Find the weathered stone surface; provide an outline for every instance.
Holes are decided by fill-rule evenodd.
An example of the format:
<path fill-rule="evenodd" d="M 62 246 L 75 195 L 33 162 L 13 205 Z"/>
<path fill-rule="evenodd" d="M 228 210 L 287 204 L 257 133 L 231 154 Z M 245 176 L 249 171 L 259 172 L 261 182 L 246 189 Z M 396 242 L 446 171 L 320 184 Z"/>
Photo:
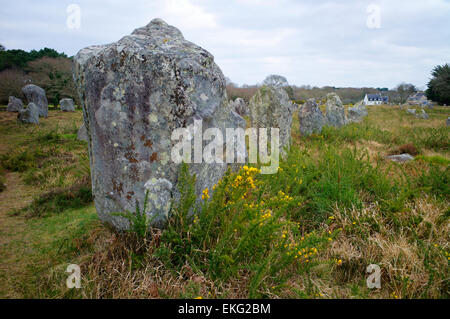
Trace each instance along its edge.
<path fill-rule="evenodd" d="M 7 111 L 12 112 L 18 112 L 23 109 L 23 103 L 20 99 L 13 96 L 9 96 L 9 99 L 7 107 Z"/>
<path fill-rule="evenodd" d="M 251 99 L 249 103 L 251 127 L 256 128 L 269 128 L 268 138 L 270 143 L 270 128 L 279 128 L 280 146 L 280 154 L 284 154 L 283 148 L 290 145 L 291 135 L 292 115 L 294 110 L 294 106 L 290 101 L 286 91 L 282 88 L 278 88 L 262 86 Z"/>
<path fill-rule="evenodd" d="M 348 122 L 361 122 L 363 118 L 367 116 L 368 114 L 364 101 L 359 101 L 355 106 L 348 108 L 348 119 L 347 117 Z"/>
<path fill-rule="evenodd" d="M 89 140 L 88 133 L 85 125 L 83 122 L 83 124 L 79 129 L 77 135 L 77 139 L 80 140 L 88 142 Z"/>
<path fill-rule="evenodd" d="M 414 160 L 414 157 L 409 154 L 405 153 L 405 154 L 398 155 L 394 155 L 388 156 L 386 158 L 392 161 L 400 163 L 408 162 L 409 161 Z"/>
<path fill-rule="evenodd" d="M 300 125 L 300 129 L 301 135 L 306 136 L 310 135 L 314 133 L 320 133 L 324 125 L 326 125 L 326 121 L 325 117 L 319 107 L 315 101 L 315 99 L 311 98 L 304 105 L 300 107 L 298 117 Z"/>
<path fill-rule="evenodd" d="M 75 110 L 74 102 L 73 99 L 69 98 L 63 98 L 65 99 L 61 99 L 59 103 L 62 112 L 63 111 L 70 112 L 74 112 Z"/>
<path fill-rule="evenodd" d="M 337 127 L 341 127 L 347 123 L 346 115 L 345 114 L 345 110 L 341 101 L 338 95 L 334 93 L 327 94 L 326 110 L 326 114 L 327 124 L 331 126 Z"/>
<path fill-rule="evenodd" d="M 407 109 L 406 112 L 410 114 L 415 115 L 416 114 L 416 110 L 414 109 Z"/>
<path fill-rule="evenodd" d="M 22 93 L 26 96 L 28 103 L 34 103 L 37 107 L 39 111 L 39 116 L 44 117 L 48 117 L 48 103 L 44 89 L 40 87 L 33 84 L 29 84 L 22 88 Z"/>
<path fill-rule="evenodd" d="M 249 108 L 246 102 L 241 98 L 237 98 L 232 102 L 232 108 L 235 112 L 241 116 L 245 116 L 249 115 Z"/>
<path fill-rule="evenodd" d="M 422 106 L 420 107 L 426 106 L 431 104 L 431 101 L 428 100 L 424 92 L 418 92 L 409 96 L 407 100 L 407 104 L 410 105 L 417 105 Z"/>
<path fill-rule="evenodd" d="M 145 192 L 149 190 L 148 210 L 144 212 L 158 224 L 165 219 L 169 211 L 167 203 L 177 196 L 177 182 L 180 165 L 171 160 L 172 147 L 180 141 L 171 141 L 172 131 L 189 126 L 196 120 L 202 120 L 201 133 L 210 128 L 220 128 L 225 138 L 225 128 L 245 127 L 245 120 L 233 111 L 227 100 L 224 76 L 210 53 L 185 39 L 179 30 L 159 19 L 154 19 L 146 26 L 138 29 L 114 43 L 82 49 L 74 58 L 74 78 L 84 110 L 84 120 L 89 132 L 89 149 L 93 190 L 97 212 L 102 220 L 112 223 L 117 229 L 126 229 L 130 226 L 127 220 L 111 213 L 127 211 L 134 212 L 136 200 L 143 207 Z M 196 174 L 196 192 L 199 199 L 204 188 L 211 189 L 223 175 L 228 164 L 189 164 L 191 172 Z"/>
<path fill-rule="evenodd" d="M 33 103 L 29 103 L 31 104 L 28 104 L 27 108 L 20 110 L 18 114 L 18 122 L 22 123 L 31 124 L 39 124 L 39 110 L 37 106 Z"/>
<path fill-rule="evenodd" d="M 421 111 L 418 115 L 416 112 L 415 116 L 418 118 L 423 119 L 428 119 L 429 117 L 429 116 L 425 111 L 424 109 L 421 109 Z"/>
<path fill-rule="evenodd" d="M 450 126 L 450 117 L 448 117 L 446 121 L 446 125 L 447 127 Z"/>

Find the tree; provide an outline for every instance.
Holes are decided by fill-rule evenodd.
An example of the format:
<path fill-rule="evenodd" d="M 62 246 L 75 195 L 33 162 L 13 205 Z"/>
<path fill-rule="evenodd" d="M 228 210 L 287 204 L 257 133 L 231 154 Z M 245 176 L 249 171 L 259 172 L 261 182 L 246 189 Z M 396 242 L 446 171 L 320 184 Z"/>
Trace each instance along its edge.
<path fill-rule="evenodd" d="M 5 47 L 1 44 L 0 45 L 0 51 L 5 51 Z"/>
<path fill-rule="evenodd" d="M 282 76 L 278 75 L 270 75 L 266 77 L 266 78 L 263 82 L 263 84 L 269 86 L 277 88 L 281 87 L 288 86 L 288 82 L 286 78 Z"/>
<path fill-rule="evenodd" d="M 417 91 L 416 87 L 412 84 L 406 83 L 400 83 L 395 89 L 395 91 L 397 91 L 399 99 L 398 103 L 405 103 L 408 97 L 412 94 L 416 93 Z"/>
<path fill-rule="evenodd" d="M 426 91 L 427 98 L 440 104 L 445 104 L 450 105 L 450 66 L 447 64 L 440 66 L 436 66 L 431 73 L 432 77 L 428 84 L 428 87 Z"/>

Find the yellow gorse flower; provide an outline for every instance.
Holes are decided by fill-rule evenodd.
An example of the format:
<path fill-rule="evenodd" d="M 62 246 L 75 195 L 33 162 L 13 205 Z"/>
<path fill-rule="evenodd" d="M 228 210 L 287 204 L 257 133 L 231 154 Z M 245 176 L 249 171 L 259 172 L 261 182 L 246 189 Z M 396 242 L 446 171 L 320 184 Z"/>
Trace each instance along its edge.
<path fill-rule="evenodd" d="M 202 193 L 202 199 L 205 200 L 203 199 L 208 199 L 210 198 L 209 193 L 209 192 L 208 188 L 205 188 Z"/>

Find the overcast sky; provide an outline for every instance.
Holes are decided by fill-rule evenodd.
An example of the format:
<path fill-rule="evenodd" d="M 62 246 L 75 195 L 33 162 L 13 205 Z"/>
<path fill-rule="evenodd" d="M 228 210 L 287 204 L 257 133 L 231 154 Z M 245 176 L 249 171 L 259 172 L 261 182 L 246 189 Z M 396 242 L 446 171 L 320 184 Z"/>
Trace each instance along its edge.
<path fill-rule="evenodd" d="M 269 74 L 285 75 L 291 84 L 300 85 L 352 87 L 393 87 L 404 81 L 423 88 L 428 81 L 431 69 L 438 64 L 450 63 L 450 0 L 375 0 L 371 1 L 269 0 L 90 0 L 81 1 L 15 0 L 3 2 L 0 7 L 0 42 L 8 49 L 19 49 L 28 50 L 49 47 L 73 56 L 81 48 L 94 44 L 103 44 L 115 41 L 144 25 L 154 18 L 159 17 L 180 29 L 186 38 L 212 53 L 225 75 L 238 84 L 259 84 Z M 69 4 L 77 4 L 81 10 L 80 28 L 69 28 L 67 22 L 70 17 L 67 10 Z"/>

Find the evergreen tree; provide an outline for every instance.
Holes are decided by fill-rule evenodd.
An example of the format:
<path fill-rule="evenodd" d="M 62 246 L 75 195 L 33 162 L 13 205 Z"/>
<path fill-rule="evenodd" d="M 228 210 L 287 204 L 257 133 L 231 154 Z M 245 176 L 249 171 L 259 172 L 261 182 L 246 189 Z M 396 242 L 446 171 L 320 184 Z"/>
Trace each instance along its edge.
<path fill-rule="evenodd" d="M 427 98 L 440 104 L 445 104 L 450 105 L 450 66 L 447 64 L 440 66 L 436 66 L 431 73 L 432 77 L 428 84 L 428 88 L 426 91 Z"/>

